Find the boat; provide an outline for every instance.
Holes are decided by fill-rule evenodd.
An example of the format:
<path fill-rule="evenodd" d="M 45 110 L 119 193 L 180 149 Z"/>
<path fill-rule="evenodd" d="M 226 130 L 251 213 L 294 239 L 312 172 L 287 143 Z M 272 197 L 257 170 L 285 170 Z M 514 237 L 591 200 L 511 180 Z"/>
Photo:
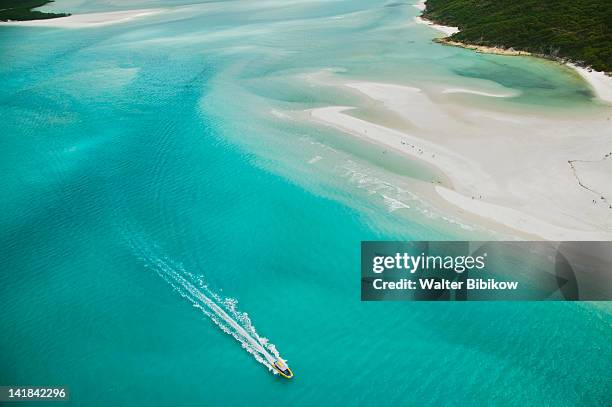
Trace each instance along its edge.
<path fill-rule="evenodd" d="M 278 358 L 280 359 L 276 359 L 272 365 L 276 371 L 280 373 L 284 378 L 290 379 L 293 377 L 293 373 L 286 363 L 282 359 Z"/>

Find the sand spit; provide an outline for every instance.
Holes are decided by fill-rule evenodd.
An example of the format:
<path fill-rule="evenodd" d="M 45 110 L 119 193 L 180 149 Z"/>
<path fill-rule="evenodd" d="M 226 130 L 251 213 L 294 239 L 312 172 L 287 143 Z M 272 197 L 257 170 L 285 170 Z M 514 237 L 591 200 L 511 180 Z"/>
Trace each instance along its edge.
<path fill-rule="evenodd" d="M 342 86 L 380 104 L 379 108 L 384 108 L 400 116 L 407 125 L 401 129 L 376 119 L 365 120 L 352 115 L 353 106 L 330 106 L 308 110 L 310 120 L 331 127 L 379 146 L 383 146 L 434 165 L 447 175 L 454 189 L 433 185 L 440 200 L 469 216 L 479 217 L 485 222 L 511 228 L 523 234 L 549 240 L 612 240 L 612 209 L 606 199 L 600 198 L 605 188 L 601 181 L 609 178 L 608 160 L 600 164 L 586 164 L 579 160 L 596 162 L 604 158 L 602 152 L 607 150 L 612 133 L 605 118 L 541 117 L 513 112 L 484 110 L 447 99 L 441 104 L 435 101 L 459 90 L 451 88 L 435 90 L 372 82 L 348 82 L 340 84 L 336 78 L 328 83 L 333 86 Z M 499 98 L 499 95 L 473 89 L 468 92 L 483 98 Z M 584 188 L 576 176 L 577 172 L 593 189 Z M 573 169 L 571 162 L 577 163 Z"/>

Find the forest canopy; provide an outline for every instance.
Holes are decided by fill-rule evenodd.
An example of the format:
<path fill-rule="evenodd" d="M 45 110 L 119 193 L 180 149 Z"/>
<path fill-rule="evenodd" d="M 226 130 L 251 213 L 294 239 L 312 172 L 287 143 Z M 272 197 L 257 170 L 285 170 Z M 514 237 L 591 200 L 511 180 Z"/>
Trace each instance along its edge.
<path fill-rule="evenodd" d="M 60 13 L 50 13 L 33 10 L 32 9 L 39 7 L 52 2 L 48 0 L 0 0 L 0 21 L 16 21 L 33 20 L 54 18 L 67 16 L 70 14 Z"/>
<path fill-rule="evenodd" d="M 428 0 L 424 17 L 439 24 L 459 27 L 461 31 L 453 35 L 448 39 L 470 44 L 494 47 L 512 48 L 550 57 L 568 59 L 582 66 L 590 66 L 594 69 L 611 74 L 612 68 L 612 1 L 607 0 Z"/>

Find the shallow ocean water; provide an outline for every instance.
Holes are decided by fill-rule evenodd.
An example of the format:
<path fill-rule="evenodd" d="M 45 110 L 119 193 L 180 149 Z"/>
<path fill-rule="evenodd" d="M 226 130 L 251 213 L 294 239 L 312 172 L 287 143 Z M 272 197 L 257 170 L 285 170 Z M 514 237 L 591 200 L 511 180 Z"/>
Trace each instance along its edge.
<path fill-rule="evenodd" d="M 359 299 L 359 244 L 361 240 L 501 238 L 478 226 L 450 220 L 410 192 L 409 178 L 425 180 L 437 176 L 417 163 L 383 159 L 376 150 L 331 130 L 288 119 L 282 114 L 320 106 L 362 103 L 352 94 L 304 80 L 305 75 L 321 73 L 358 80 L 384 81 L 414 86 L 461 86 L 504 87 L 521 93 L 519 97 L 494 102 L 501 108 L 562 112 L 598 110 L 587 85 L 565 68 L 539 60 L 481 55 L 431 43 L 435 31 L 411 22 L 418 11 L 409 4 L 378 1 L 228 1 L 178 7 L 176 2 L 57 1 L 48 8 L 80 12 L 172 6 L 172 11 L 126 23 L 78 30 L 1 26 L 0 155 L 0 311 L 0 385 L 68 385 L 73 402 L 80 405 L 213 404 L 370 405 L 383 402 L 407 405 L 471 404 L 538 405 L 603 405 L 610 391 L 612 315 L 606 305 L 567 303 L 361 303 Z M 273 375 L 160 276 L 167 265 L 220 295 L 235 299 L 260 334 L 274 343 L 297 375 L 290 382 Z"/>

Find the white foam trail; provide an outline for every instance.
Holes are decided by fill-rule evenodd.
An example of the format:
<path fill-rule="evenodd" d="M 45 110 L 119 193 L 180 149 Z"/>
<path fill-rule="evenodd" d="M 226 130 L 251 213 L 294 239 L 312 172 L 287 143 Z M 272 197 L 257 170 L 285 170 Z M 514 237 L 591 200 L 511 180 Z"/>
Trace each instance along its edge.
<path fill-rule="evenodd" d="M 232 298 L 222 298 L 213 292 L 204 284 L 202 276 L 195 276 L 189 273 L 180 265 L 167 258 L 162 258 L 145 246 L 131 240 L 132 246 L 140 258 L 144 261 L 147 268 L 152 268 L 184 298 L 188 299 L 194 306 L 198 308 L 226 333 L 232 336 L 241 343 L 243 348 L 252 355 L 256 360 L 264 365 L 273 373 L 278 374 L 271 366 L 280 356 L 275 346 L 265 338 L 259 336 L 246 313 L 237 310 L 237 300 Z"/>

